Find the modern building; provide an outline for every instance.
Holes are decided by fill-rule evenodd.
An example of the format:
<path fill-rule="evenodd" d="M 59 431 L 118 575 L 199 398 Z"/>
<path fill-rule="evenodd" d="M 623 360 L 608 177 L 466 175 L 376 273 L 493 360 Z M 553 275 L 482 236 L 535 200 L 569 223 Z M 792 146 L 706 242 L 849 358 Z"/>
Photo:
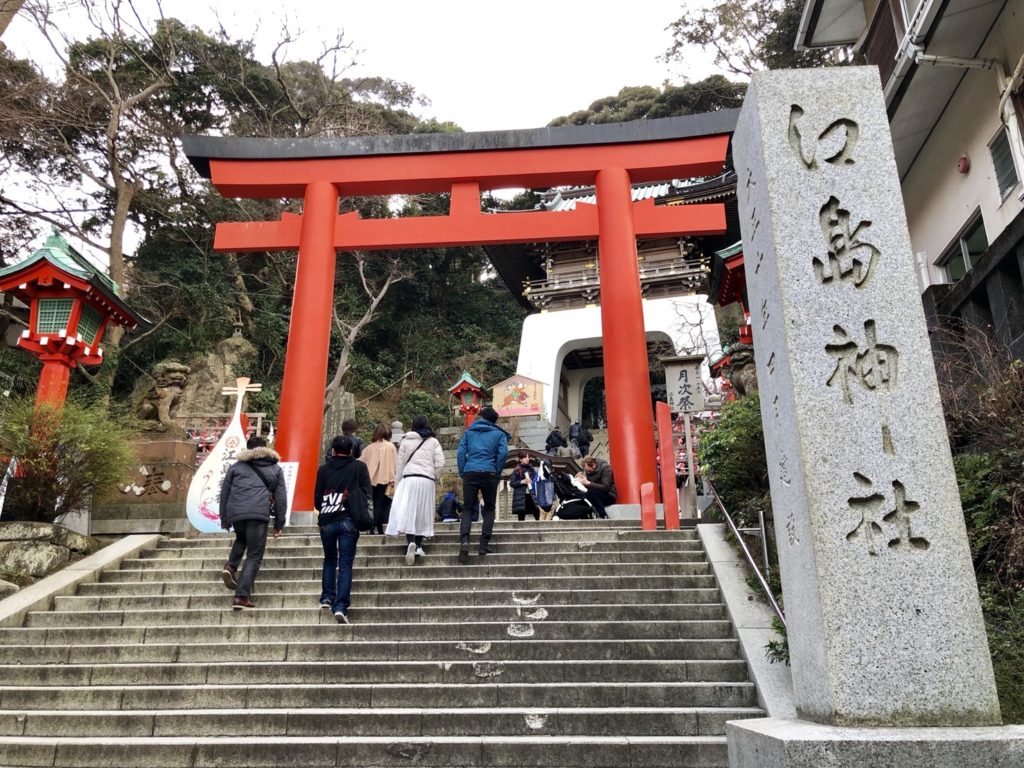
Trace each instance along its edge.
<path fill-rule="evenodd" d="M 933 324 L 949 316 L 980 328 L 988 327 L 1016 356 L 1024 356 L 1024 192 L 1021 181 L 1024 170 L 1024 98 L 1024 0 L 806 0 L 796 48 L 848 46 L 878 67 L 888 112 L 913 249 L 926 313 Z"/>
<path fill-rule="evenodd" d="M 596 241 L 523 245 L 488 246 L 486 250 L 499 276 L 524 307 L 531 311 L 523 325 L 517 373 L 544 383 L 544 418 L 563 427 L 577 419 L 596 426 L 602 417 L 600 386 L 606 362 L 603 355 L 599 281 L 600 255 Z M 737 178 L 732 171 L 711 180 L 632 185 L 632 201 L 654 200 L 656 205 L 685 205 L 706 202 L 725 203 L 727 232 L 717 236 L 638 240 L 637 247 L 647 341 L 651 354 L 674 355 L 718 350 L 718 337 L 713 308 L 705 302 L 711 254 L 739 238 L 735 191 Z M 550 190 L 542 195 L 539 210 L 566 211 L 596 203 L 594 186 Z"/>

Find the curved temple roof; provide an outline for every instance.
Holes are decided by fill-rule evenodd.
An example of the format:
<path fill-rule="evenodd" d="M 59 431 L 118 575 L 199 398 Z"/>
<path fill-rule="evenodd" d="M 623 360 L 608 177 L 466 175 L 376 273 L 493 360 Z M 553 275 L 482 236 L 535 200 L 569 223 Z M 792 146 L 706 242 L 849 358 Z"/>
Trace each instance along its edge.
<path fill-rule="evenodd" d="M 210 178 L 210 160 L 278 160 L 464 152 L 650 142 L 733 133 L 740 110 L 733 109 L 685 116 L 605 124 L 499 131 L 302 139 L 241 138 L 188 135 L 181 138 L 188 159 L 203 177 Z"/>

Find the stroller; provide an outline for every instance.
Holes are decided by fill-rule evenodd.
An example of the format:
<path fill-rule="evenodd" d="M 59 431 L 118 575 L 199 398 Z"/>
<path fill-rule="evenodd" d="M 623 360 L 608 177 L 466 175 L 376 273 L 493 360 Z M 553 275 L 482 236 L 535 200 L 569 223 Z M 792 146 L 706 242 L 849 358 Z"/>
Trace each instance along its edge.
<path fill-rule="evenodd" d="M 553 472 L 552 477 L 555 495 L 559 499 L 560 504 L 556 512 L 557 518 L 561 520 L 571 520 L 592 519 L 595 513 L 591 504 L 585 497 L 585 493 L 573 485 L 571 475 L 563 472 Z"/>

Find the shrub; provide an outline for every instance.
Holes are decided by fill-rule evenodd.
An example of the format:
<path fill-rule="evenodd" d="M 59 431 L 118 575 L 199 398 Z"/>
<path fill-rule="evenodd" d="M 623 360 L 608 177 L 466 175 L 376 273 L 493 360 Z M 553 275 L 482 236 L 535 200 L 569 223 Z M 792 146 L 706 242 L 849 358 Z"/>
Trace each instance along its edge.
<path fill-rule="evenodd" d="M 757 509 L 764 509 L 769 516 L 771 510 L 767 464 L 758 394 L 754 394 L 728 403 L 722 409 L 716 425 L 701 436 L 698 456 L 702 475 L 712 482 L 723 503 L 741 527 L 757 524 Z"/>
<path fill-rule="evenodd" d="M 10 405 L 0 429 L 0 455 L 17 457 L 19 474 L 10 485 L 4 509 L 4 518 L 40 522 L 53 522 L 67 513 L 84 509 L 94 492 L 108 488 L 124 477 L 133 459 L 127 430 L 112 422 L 106 410 L 68 402 L 60 409 L 44 406 L 36 410 L 32 400 L 24 399 Z"/>
<path fill-rule="evenodd" d="M 408 428 L 415 416 L 421 414 L 426 415 L 435 430 L 448 424 L 448 411 L 446 405 L 442 403 L 431 393 L 419 390 L 407 390 L 402 395 L 397 406 L 399 420 Z"/>

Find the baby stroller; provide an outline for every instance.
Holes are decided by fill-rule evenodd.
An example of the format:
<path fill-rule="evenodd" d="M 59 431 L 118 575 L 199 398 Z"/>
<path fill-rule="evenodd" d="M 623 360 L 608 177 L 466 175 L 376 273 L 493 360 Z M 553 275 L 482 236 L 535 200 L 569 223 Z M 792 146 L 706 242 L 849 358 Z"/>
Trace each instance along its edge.
<path fill-rule="evenodd" d="M 555 495 L 560 502 L 556 512 L 556 517 L 561 520 L 571 520 L 592 519 L 594 515 L 592 504 L 585 498 L 585 493 L 573 485 L 571 475 L 563 472 L 554 472 L 552 476 Z"/>

